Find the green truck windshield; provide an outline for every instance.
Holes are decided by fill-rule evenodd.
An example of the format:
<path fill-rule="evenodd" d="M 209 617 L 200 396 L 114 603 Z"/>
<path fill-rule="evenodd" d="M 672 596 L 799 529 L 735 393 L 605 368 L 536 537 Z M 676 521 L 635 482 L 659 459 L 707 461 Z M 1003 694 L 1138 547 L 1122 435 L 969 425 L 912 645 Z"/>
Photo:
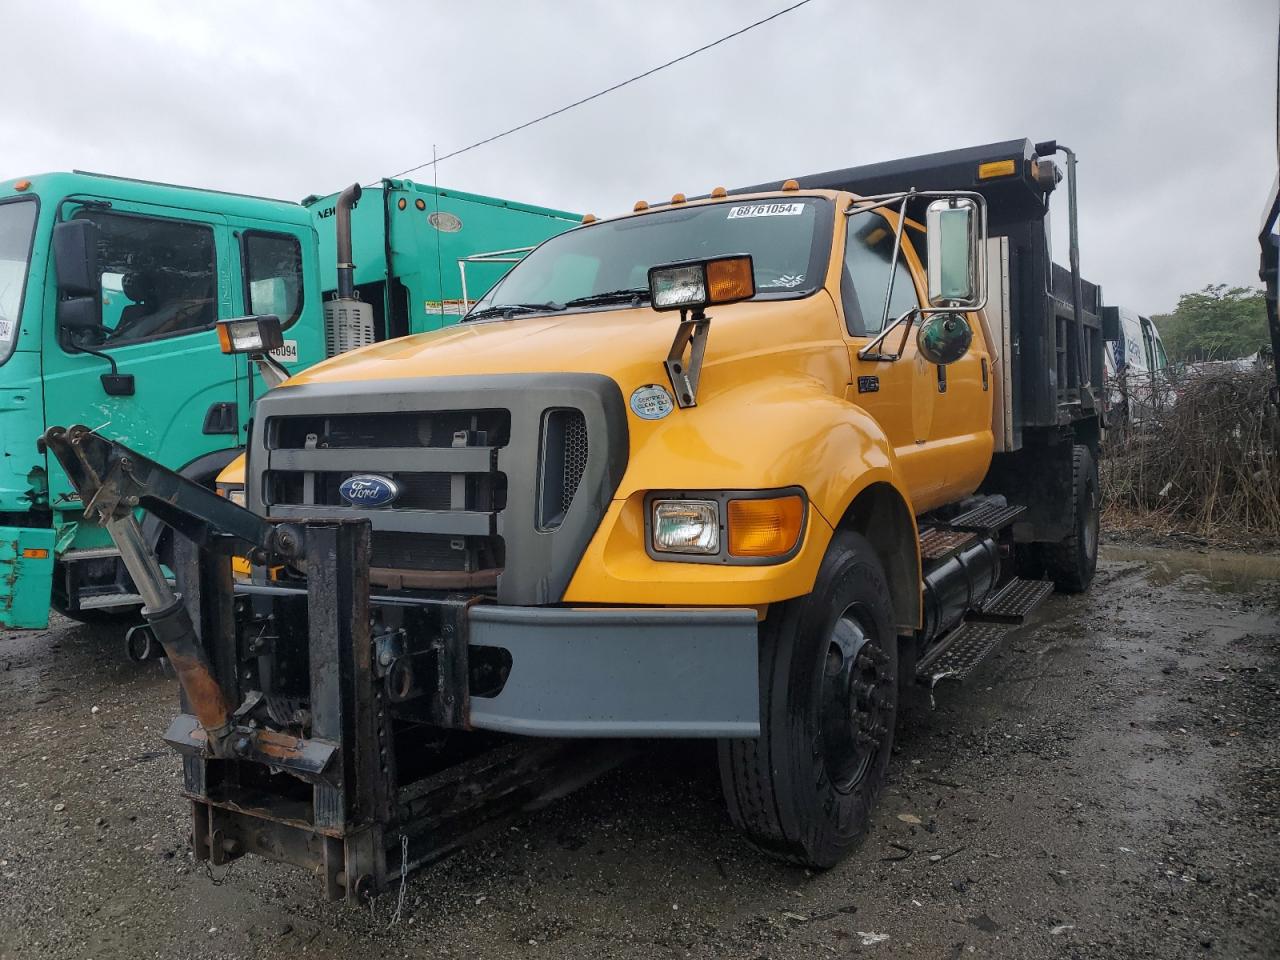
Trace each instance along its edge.
<path fill-rule="evenodd" d="M 8 358 L 19 335 L 23 299 L 38 205 L 32 199 L 25 200 L 0 204 L 0 363 Z"/>
<path fill-rule="evenodd" d="M 533 251 L 476 304 L 471 316 L 500 314 L 507 306 L 525 313 L 571 309 L 598 309 L 611 303 L 626 307 L 635 297 L 648 298 L 648 268 L 670 262 L 745 253 L 752 255 L 758 299 L 802 298 L 817 289 L 823 281 L 830 239 L 831 204 L 823 198 L 797 198 L 784 201 L 762 200 L 671 208 L 580 228 L 552 238 Z"/>

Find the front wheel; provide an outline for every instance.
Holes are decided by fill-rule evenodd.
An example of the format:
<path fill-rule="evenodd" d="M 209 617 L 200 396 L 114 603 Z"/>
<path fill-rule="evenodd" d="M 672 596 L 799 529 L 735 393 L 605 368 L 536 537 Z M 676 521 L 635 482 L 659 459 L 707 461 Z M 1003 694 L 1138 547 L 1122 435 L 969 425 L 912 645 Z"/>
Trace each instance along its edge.
<path fill-rule="evenodd" d="M 811 594 L 774 607 L 760 629 L 761 736 L 754 740 L 722 740 L 719 747 L 721 778 L 731 819 L 763 851 L 793 863 L 822 868 L 833 866 L 854 847 L 868 827 L 871 810 L 885 783 L 898 707 L 898 651 L 884 570 L 868 542 L 858 534 L 841 531 L 832 541 Z"/>

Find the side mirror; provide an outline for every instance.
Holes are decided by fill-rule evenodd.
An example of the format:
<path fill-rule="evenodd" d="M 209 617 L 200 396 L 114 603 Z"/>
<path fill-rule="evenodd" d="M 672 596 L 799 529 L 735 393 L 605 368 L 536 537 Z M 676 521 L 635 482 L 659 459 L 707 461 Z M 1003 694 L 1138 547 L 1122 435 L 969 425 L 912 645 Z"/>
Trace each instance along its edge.
<path fill-rule="evenodd" d="M 978 309 L 985 304 L 985 225 L 983 213 L 976 201 L 968 197 L 949 197 L 933 201 L 927 208 L 926 219 L 928 257 L 928 296 L 931 307 L 943 306 L 966 310 Z"/>
<path fill-rule="evenodd" d="M 917 347 L 919 352 L 928 362 L 943 366 L 956 362 L 966 354 L 971 344 L 973 336 L 972 331 L 965 317 L 958 313 L 936 313 L 926 316 L 920 325 L 917 335 Z"/>
<path fill-rule="evenodd" d="M 102 306 L 100 296 L 79 296 L 71 299 L 59 301 L 57 305 L 57 323 L 60 328 L 73 334 L 85 331 L 101 330 Z"/>
<path fill-rule="evenodd" d="M 89 220 L 77 219 L 56 224 L 53 233 L 52 244 L 57 276 L 58 290 L 63 297 L 69 298 L 93 296 L 97 299 L 101 296 L 97 254 L 99 230 L 96 224 Z"/>
<path fill-rule="evenodd" d="M 57 320 L 59 327 L 73 333 L 101 328 L 102 302 L 97 256 L 99 231 L 97 225 L 90 220 L 78 219 L 55 224 L 52 242 L 59 296 L 57 307 Z"/>

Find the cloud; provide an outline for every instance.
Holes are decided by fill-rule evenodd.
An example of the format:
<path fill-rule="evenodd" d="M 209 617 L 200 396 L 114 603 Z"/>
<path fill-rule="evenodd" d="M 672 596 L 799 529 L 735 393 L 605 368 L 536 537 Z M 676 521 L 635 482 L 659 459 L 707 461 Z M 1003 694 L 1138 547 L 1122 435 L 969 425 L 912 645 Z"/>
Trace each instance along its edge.
<path fill-rule="evenodd" d="M 1274 129 L 1276 10 L 1268 1 L 1124 3 L 1085 0 L 1053 8 L 1001 0 L 976 7 L 939 0 L 893 5 L 816 0 L 792 14 L 600 100 L 440 165 L 439 181 L 457 188 L 597 214 L 622 211 L 638 198 L 659 198 L 1013 137 L 1057 138 L 1080 153 L 1082 268 L 1110 299 L 1149 313 L 1171 309 L 1178 295 L 1211 282 L 1256 283 L 1255 226 L 1276 167 Z M 5 177 L 73 167 L 295 199 L 387 175 L 497 132 L 631 76 L 778 9 L 782 0 L 621 4 L 439 0 L 435 3 L 261 4 L 238 0 L 193 6 L 137 0 L 109 5 L 48 3 L 24 9 L 24 29 L 9 33 L 0 71 L 8 97 L 0 128 Z M 1056 213 L 1055 249 L 1065 259 L 1065 209 Z"/>

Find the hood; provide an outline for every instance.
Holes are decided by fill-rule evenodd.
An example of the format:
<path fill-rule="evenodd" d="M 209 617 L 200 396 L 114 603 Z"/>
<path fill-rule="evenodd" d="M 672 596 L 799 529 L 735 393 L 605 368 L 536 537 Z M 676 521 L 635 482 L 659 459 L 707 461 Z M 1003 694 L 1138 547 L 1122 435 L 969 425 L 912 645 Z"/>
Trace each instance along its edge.
<path fill-rule="evenodd" d="M 612 377 L 625 393 L 647 383 L 668 384 L 663 364 L 680 321 L 677 313 L 660 313 L 646 307 L 464 323 L 433 332 L 379 343 L 327 360 L 288 380 L 279 390 L 298 384 L 485 374 L 567 372 L 599 373 Z M 822 380 L 834 392 L 842 392 L 849 379 L 848 354 L 840 334 L 838 315 L 829 295 L 822 289 L 803 300 L 751 301 L 713 308 L 699 401 L 732 384 L 716 370 L 727 367 L 758 367 L 761 376 L 788 372 Z M 748 369 L 734 372 L 733 382 L 753 373 Z"/>

